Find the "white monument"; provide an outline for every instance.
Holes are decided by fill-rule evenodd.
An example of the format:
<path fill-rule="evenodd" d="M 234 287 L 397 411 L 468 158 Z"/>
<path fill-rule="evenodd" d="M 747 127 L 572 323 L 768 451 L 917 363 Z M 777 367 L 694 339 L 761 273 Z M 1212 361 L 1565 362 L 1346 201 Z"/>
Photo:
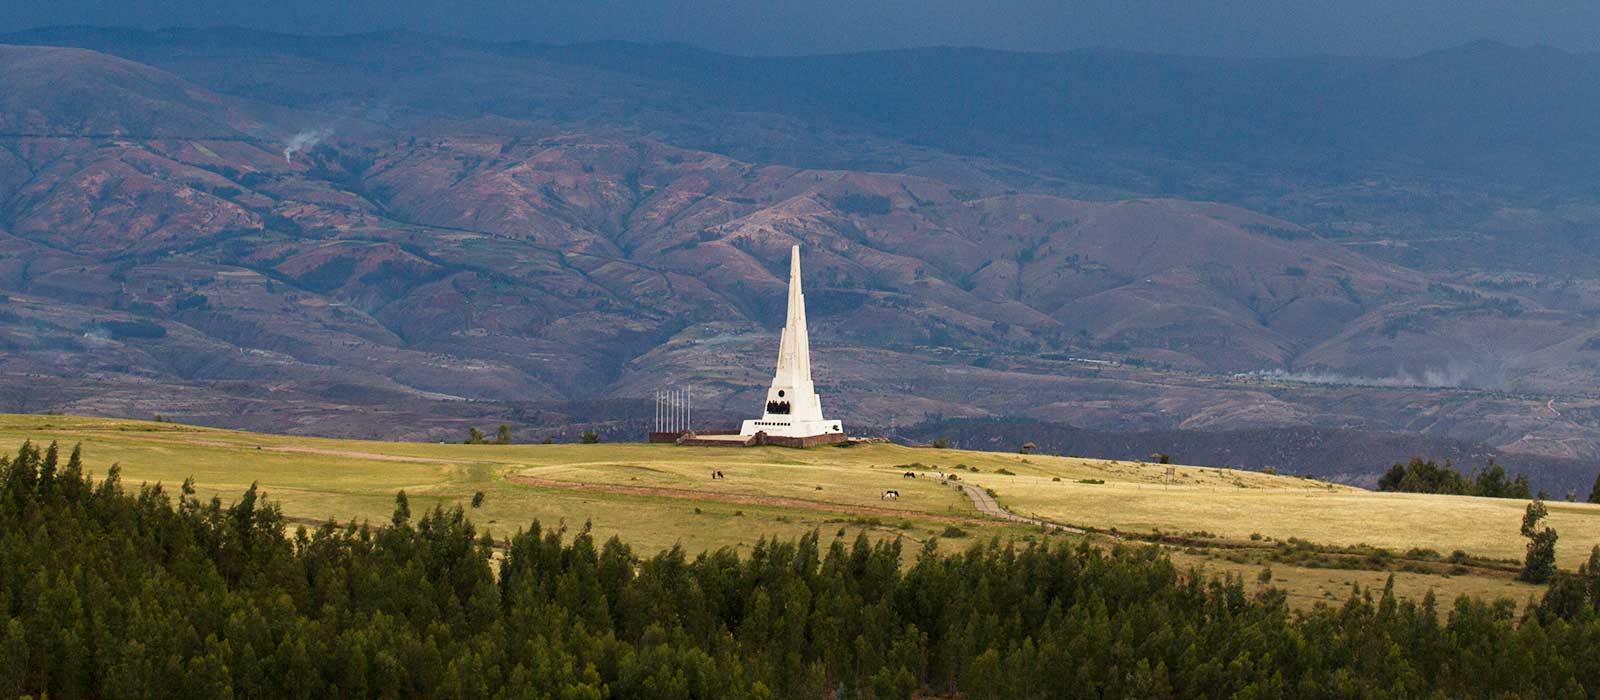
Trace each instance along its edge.
<path fill-rule="evenodd" d="M 767 393 L 764 413 L 760 419 L 743 421 L 740 435 L 752 436 L 763 432 L 770 436 L 801 438 L 830 435 L 843 435 L 841 422 L 824 419 L 811 376 L 809 341 L 801 281 L 799 245 L 792 247 L 786 324 L 782 332 L 775 376 Z"/>

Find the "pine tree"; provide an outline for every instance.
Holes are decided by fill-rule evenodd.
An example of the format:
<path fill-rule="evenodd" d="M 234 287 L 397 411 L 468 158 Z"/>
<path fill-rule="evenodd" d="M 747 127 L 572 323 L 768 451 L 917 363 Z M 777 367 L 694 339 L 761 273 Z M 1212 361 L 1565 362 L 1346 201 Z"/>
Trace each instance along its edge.
<path fill-rule="evenodd" d="M 495 436 L 493 440 L 493 444 L 504 445 L 511 443 L 511 433 L 508 425 L 501 423 L 498 428 Z"/>
<path fill-rule="evenodd" d="M 463 443 L 476 445 L 485 443 L 484 435 L 480 430 L 475 427 L 469 427 L 469 431 L 467 439 Z"/>
<path fill-rule="evenodd" d="M 39 469 L 38 484 L 38 492 L 42 494 L 49 494 L 54 490 L 59 458 L 59 452 L 57 443 L 53 441 L 48 447 Z"/>
<path fill-rule="evenodd" d="M 411 516 L 408 497 L 403 489 L 397 493 L 395 500 L 395 509 L 392 516 L 392 524 L 397 528 L 407 524 Z"/>

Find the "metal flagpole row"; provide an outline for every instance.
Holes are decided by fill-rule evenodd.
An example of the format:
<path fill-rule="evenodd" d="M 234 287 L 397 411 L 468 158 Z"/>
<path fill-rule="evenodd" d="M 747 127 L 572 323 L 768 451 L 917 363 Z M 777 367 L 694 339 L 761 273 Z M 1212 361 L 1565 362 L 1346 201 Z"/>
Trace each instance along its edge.
<path fill-rule="evenodd" d="M 655 392 L 654 415 L 654 424 L 655 432 L 684 432 L 692 429 L 693 392 L 691 386 L 681 389 L 659 389 Z"/>

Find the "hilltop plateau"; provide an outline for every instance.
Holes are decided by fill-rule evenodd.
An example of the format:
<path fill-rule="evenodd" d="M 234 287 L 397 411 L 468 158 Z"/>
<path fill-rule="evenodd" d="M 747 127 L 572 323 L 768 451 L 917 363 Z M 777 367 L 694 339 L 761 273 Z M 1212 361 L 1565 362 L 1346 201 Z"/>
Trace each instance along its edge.
<path fill-rule="evenodd" d="M 1593 57 L 1479 44 L 1406 60 L 1203 61 L 1180 75 L 1172 59 L 1104 52 L 1033 55 L 946 49 L 790 59 L 748 59 L 667 46 L 489 44 L 409 34 L 301 38 L 231 30 L 142 32 L 57 29 L 0 37 L 0 245 L 0 409 L 171 417 L 214 425 L 321 435 L 438 439 L 490 421 L 559 434 L 602 423 L 623 435 L 641 429 L 648 405 L 628 403 L 667 383 L 695 383 L 709 416 L 735 418 L 756 405 L 775 347 L 787 247 L 803 245 L 819 382 L 830 411 L 863 430 L 941 432 L 947 420 L 1014 418 L 1102 433 L 1180 436 L 1142 450 L 1183 451 L 1189 432 L 1317 430 L 1399 435 L 1390 454 L 1349 456 L 1315 448 L 1240 451 L 1229 464 L 1280 467 L 1353 479 L 1447 441 L 1453 454 L 1524 462 L 1553 493 L 1587 486 L 1600 435 L 1599 285 L 1591 247 L 1596 195 L 1571 184 L 1591 177 L 1594 128 L 1557 81 L 1511 81 L 1506 71 L 1581 79 L 1596 70 Z M 1550 107 L 1501 137 L 1441 76 L 1467 76 L 1491 106 L 1535 98 Z M 1291 149 L 1286 127 L 1318 137 Z M 1460 143 L 1424 138 L 1447 125 Z"/>
<path fill-rule="evenodd" d="M 726 546 L 747 552 L 761 537 L 793 538 L 815 530 L 832 539 L 864 534 L 875 540 L 904 539 L 907 558 L 929 540 L 952 552 L 985 540 L 1083 539 L 1096 546 L 1155 543 L 1181 564 L 1264 584 L 1260 569 L 1300 607 L 1343 600 L 1353 587 L 1378 588 L 1393 574 L 1398 594 L 1417 599 L 1431 590 L 1446 601 L 1461 593 L 1524 602 L 1543 588 L 1514 581 L 1524 543 L 1518 529 L 1526 500 L 1374 492 L 1313 479 L 1240 470 L 1178 465 L 1170 478 L 1163 464 L 877 444 L 809 448 L 695 448 L 635 443 L 476 445 L 324 439 L 262 434 L 162 423 L 61 416 L 0 416 L 0 440 L 79 444 L 95 475 L 116 462 L 124 483 L 177 485 L 192 477 L 202 496 L 232 501 L 253 483 L 296 524 L 386 522 L 402 489 L 415 509 L 460 506 L 497 539 L 532 524 L 622 538 L 645 552 L 681 547 L 689 555 Z M 1574 569 L 1595 545 L 1600 505 L 1550 502 L 1550 524 L 1561 533 L 1558 562 Z M 892 488 L 900 497 L 885 501 L 880 494 Z"/>

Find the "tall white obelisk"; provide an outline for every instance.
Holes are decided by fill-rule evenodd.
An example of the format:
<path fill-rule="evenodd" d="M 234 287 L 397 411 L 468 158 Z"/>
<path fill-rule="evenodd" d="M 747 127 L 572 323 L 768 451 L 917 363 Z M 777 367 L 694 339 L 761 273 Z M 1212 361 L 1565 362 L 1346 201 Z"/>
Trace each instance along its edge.
<path fill-rule="evenodd" d="M 842 424 L 824 419 L 811 375 L 808 333 L 801 279 L 799 245 L 794 245 L 791 251 L 791 267 L 788 291 L 786 324 L 782 332 L 775 375 L 767 395 L 765 409 L 761 419 L 743 421 L 741 435 L 754 435 L 759 432 L 781 437 L 807 437 L 830 434 L 842 434 Z"/>

